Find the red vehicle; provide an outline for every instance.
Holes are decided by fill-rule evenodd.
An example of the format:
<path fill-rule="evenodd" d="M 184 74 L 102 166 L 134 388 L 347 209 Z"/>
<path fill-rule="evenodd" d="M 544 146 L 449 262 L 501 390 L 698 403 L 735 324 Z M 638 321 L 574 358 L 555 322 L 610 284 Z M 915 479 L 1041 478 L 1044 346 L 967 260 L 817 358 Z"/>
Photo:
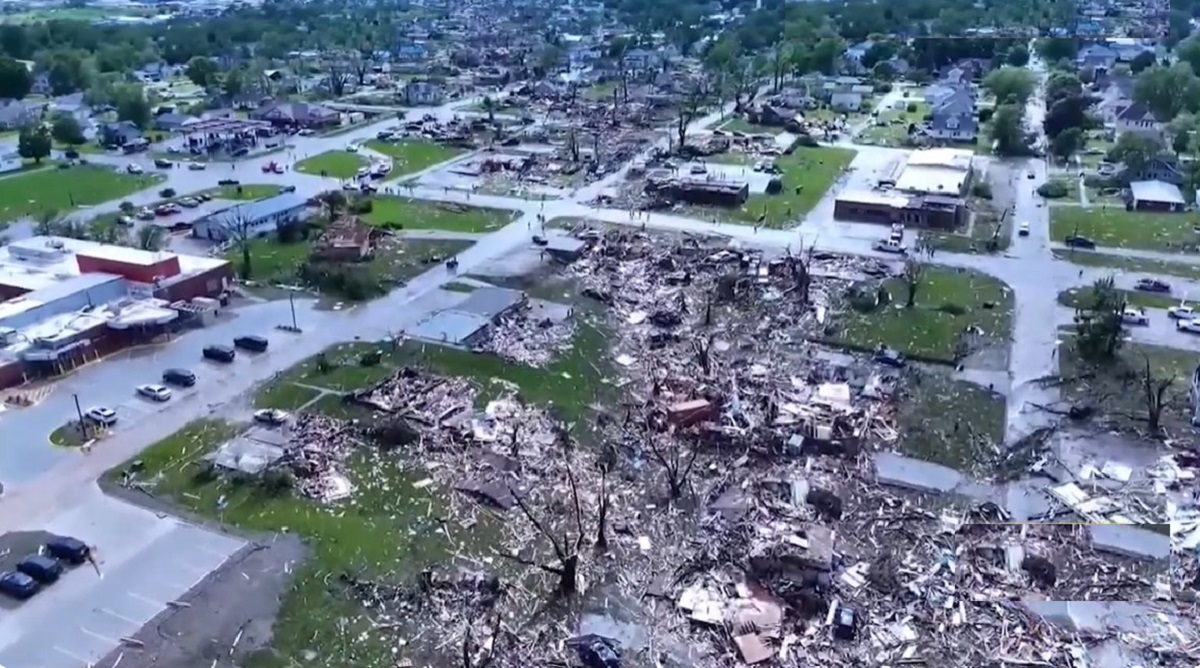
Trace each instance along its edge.
<path fill-rule="evenodd" d="M 263 165 L 262 170 L 263 173 L 273 173 L 280 174 L 284 173 L 284 169 L 283 165 L 275 161 L 272 161 Z"/>

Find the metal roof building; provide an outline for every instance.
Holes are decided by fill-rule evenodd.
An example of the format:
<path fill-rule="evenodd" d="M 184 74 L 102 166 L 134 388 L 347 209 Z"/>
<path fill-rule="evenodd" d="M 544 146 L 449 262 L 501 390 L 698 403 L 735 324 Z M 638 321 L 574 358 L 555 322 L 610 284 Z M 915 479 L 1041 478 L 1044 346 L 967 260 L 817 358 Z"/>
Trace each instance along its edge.
<path fill-rule="evenodd" d="M 307 205 L 307 198 L 293 192 L 281 194 L 261 200 L 236 205 L 197 219 L 193 226 L 193 236 L 219 241 L 225 241 L 235 236 L 234 231 L 245 225 L 248 236 L 261 236 L 273 232 L 283 223 L 298 222 Z"/>

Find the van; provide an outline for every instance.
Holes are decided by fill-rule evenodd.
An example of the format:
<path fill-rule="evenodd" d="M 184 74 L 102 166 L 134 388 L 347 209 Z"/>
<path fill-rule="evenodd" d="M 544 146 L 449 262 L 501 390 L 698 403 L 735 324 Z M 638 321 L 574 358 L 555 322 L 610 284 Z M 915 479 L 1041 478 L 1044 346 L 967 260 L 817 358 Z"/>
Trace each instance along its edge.
<path fill-rule="evenodd" d="M 172 368 L 163 372 L 162 377 L 164 384 L 174 385 L 184 387 L 193 387 L 196 383 L 196 377 L 194 373 L 186 369 L 176 369 Z"/>
<path fill-rule="evenodd" d="M 227 346 L 217 345 L 210 345 L 203 348 L 203 358 L 221 362 L 229 363 L 233 362 L 236 356 L 235 350 Z"/>
<path fill-rule="evenodd" d="M 263 352 L 267 350 L 269 343 L 265 337 L 249 335 L 251 336 L 241 336 L 234 339 L 234 347 L 256 352 Z"/>

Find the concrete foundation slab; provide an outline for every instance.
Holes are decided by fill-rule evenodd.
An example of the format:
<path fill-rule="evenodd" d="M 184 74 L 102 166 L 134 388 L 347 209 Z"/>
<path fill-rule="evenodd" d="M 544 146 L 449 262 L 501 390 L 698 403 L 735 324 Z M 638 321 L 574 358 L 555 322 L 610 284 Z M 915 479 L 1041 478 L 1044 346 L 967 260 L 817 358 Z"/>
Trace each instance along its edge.
<path fill-rule="evenodd" d="M 873 458 L 877 479 L 880 483 L 917 491 L 945 493 L 952 491 L 963 483 L 965 479 L 961 473 L 947 467 L 886 452 L 876 454 Z"/>
<path fill-rule="evenodd" d="M 1134 526 L 1113 524 L 1094 524 L 1089 526 L 1093 549 L 1132 558 L 1150 561 L 1167 559 L 1170 555 L 1170 537 L 1168 536 Z"/>

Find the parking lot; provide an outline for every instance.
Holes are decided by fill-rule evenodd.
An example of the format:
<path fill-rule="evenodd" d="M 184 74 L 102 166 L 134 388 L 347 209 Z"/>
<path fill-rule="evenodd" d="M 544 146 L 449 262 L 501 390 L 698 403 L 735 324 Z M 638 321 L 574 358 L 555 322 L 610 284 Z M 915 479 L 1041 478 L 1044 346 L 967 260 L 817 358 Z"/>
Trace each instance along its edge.
<path fill-rule="evenodd" d="M 4 623 L 0 625 L 0 664 L 6 668 L 85 667 L 99 660 L 168 606 L 246 545 L 243 540 L 219 534 L 109 498 L 96 489 L 88 503 L 55 517 L 45 528 L 49 532 L 74 536 L 95 547 L 96 568 L 86 564 L 67 571 L 61 579 L 27 601 L 13 606 L 4 612 Z M 1 550 L 6 537 L 0 537 Z"/>

